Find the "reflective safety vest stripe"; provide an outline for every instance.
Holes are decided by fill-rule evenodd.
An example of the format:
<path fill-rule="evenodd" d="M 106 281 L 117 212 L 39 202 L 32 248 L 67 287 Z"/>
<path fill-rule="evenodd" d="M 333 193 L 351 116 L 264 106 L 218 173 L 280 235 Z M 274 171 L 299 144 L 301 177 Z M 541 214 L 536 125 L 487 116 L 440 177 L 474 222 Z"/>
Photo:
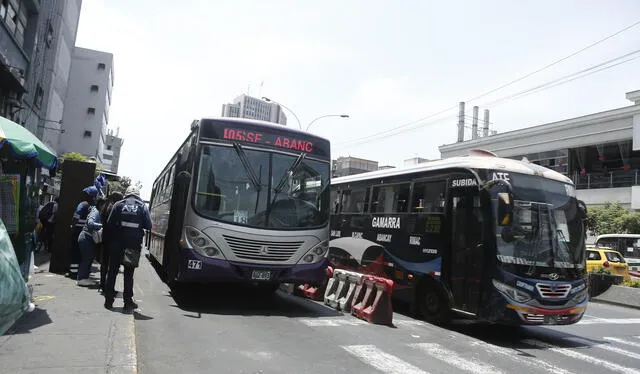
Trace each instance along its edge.
<path fill-rule="evenodd" d="M 123 221 L 121 224 L 124 227 L 135 228 L 139 228 L 140 226 L 140 224 L 139 223 L 135 223 Z"/>

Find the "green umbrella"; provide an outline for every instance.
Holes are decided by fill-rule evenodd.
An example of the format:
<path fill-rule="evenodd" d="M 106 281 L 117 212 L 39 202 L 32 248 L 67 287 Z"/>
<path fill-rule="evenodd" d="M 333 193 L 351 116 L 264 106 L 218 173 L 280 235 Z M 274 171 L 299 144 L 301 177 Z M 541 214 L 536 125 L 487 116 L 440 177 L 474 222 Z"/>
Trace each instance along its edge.
<path fill-rule="evenodd" d="M 49 169 L 55 168 L 57 164 L 57 155 L 44 144 L 33 134 L 25 128 L 10 120 L 0 116 L 0 155 L 5 155 L 21 159 L 34 159 L 39 166 Z"/>

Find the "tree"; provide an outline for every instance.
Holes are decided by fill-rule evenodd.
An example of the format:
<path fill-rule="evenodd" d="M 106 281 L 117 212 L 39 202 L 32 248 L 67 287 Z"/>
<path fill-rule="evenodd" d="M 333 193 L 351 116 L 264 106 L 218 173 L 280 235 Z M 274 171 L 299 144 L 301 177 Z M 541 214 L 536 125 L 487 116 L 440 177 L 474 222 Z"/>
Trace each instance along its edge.
<path fill-rule="evenodd" d="M 131 178 L 126 176 L 122 176 L 119 181 L 110 181 L 109 184 L 109 188 L 110 192 L 119 192 L 123 194 L 124 194 L 128 187 L 130 187 L 132 184 Z M 140 181 L 136 181 L 134 185 L 138 190 L 142 190 L 142 184 Z"/>
<path fill-rule="evenodd" d="M 102 164 L 93 159 L 90 158 L 80 153 L 76 152 L 68 152 L 60 157 L 59 160 L 60 167 L 57 170 L 56 176 L 60 178 L 62 177 L 63 170 L 64 166 L 64 161 L 67 160 L 83 162 L 92 162 L 96 164 L 95 175 L 96 177 L 104 170 Z"/>
<path fill-rule="evenodd" d="M 601 207 L 596 207 L 589 209 L 587 217 L 587 226 L 592 235 L 612 234 L 621 233 L 640 233 L 640 213 L 628 211 L 618 203 L 607 202 Z"/>

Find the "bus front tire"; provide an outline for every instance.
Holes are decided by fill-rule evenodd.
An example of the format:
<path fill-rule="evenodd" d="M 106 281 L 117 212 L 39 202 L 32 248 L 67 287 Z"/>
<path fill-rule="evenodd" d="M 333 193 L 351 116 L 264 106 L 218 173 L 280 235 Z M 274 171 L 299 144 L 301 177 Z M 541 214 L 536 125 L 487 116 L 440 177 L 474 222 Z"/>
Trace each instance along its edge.
<path fill-rule="evenodd" d="M 431 323 L 442 325 L 450 323 L 451 317 L 451 312 L 448 298 L 442 289 L 431 281 L 423 282 L 416 295 L 417 301 L 418 312 L 423 319 Z"/>

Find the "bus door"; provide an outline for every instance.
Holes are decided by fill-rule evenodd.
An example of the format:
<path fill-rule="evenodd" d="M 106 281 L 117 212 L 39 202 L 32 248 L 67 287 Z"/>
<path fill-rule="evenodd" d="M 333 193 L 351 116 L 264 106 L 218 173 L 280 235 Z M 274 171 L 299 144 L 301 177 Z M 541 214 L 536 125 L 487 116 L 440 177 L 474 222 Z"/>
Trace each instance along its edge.
<path fill-rule="evenodd" d="M 448 271 L 453 301 L 452 307 L 456 310 L 474 314 L 478 312 L 485 260 L 484 246 L 482 244 L 483 219 L 478 188 L 474 186 L 457 187 L 453 182 L 449 191 L 449 206 L 451 210 L 451 252 L 449 258 L 449 267 Z"/>

